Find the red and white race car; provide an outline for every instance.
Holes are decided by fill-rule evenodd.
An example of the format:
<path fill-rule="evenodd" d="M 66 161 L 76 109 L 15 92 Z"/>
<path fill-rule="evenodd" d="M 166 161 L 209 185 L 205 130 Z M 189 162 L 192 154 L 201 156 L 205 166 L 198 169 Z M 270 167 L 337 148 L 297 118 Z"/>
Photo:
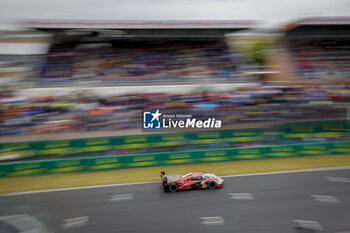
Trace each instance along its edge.
<path fill-rule="evenodd" d="M 182 176 L 175 174 L 169 175 L 165 175 L 165 172 L 161 172 L 162 182 L 163 187 L 165 192 L 175 192 L 179 190 L 198 189 L 210 189 L 223 188 L 224 181 L 222 178 L 210 173 L 205 173 L 197 172 L 189 173 L 183 176 Z"/>

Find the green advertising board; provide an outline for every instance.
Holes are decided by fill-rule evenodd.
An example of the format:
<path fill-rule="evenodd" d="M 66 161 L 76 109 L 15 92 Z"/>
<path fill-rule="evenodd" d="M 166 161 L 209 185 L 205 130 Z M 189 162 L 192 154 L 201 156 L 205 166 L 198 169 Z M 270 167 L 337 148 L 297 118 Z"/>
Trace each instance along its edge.
<path fill-rule="evenodd" d="M 350 153 L 350 141 L 336 141 L 334 142 L 295 144 L 276 146 L 264 146 L 244 148 L 234 148 L 178 152 L 156 153 L 130 155 L 108 156 L 68 159 L 46 160 L 42 160 L 22 162 L 16 162 L 0 163 L 0 177 L 11 176 L 31 175 L 38 174 L 49 174 L 66 172 L 85 171 L 91 171 L 111 169 L 131 168 L 153 166 L 160 166 L 176 164 L 182 164 L 231 161 L 238 160 L 259 159 L 283 157 L 302 156 L 334 154 L 343 154 Z"/>
<path fill-rule="evenodd" d="M 221 147 L 232 147 L 238 144 L 264 142 L 264 144 L 277 144 L 284 140 L 291 140 L 292 142 L 307 138 L 312 138 L 316 139 L 323 138 L 334 140 L 349 134 L 346 129 L 347 125 L 345 120 L 336 120 L 332 121 L 321 121 L 299 122 L 280 124 L 272 128 L 260 129 L 227 130 L 217 131 L 171 133 L 135 135 L 128 136 L 91 138 L 81 139 L 38 141 L 10 143 L 4 143 L 0 144 L 0 156 L 12 154 L 31 154 L 38 157 L 47 156 L 93 153 L 110 152 L 112 154 L 117 151 L 123 151 L 127 150 L 134 151 L 152 149 L 157 149 L 181 146 L 197 147 L 218 145 Z"/>

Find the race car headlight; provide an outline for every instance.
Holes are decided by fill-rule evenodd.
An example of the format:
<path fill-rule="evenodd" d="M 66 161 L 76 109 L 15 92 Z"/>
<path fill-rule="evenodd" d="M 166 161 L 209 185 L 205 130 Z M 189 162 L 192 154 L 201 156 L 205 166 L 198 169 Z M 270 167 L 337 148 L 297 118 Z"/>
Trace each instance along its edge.
<path fill-rule="evenodd" d="M 222 184 L 223 183 L 223 179 L 219 179 L 217 182 L 217 184 Z"/>

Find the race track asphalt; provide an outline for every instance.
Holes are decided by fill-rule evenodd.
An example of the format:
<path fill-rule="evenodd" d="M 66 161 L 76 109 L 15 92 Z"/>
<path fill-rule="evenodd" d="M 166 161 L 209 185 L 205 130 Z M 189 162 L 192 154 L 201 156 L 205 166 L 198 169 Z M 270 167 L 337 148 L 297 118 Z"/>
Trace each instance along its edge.
<path fill-rule="evenodd" d="M 23 212 L 35 215 L 56 232 L 68 233 L 72 232 L 83 233 L 149 232 L 154 233 L 196 232 L 210 233 L 215 232 L 262 233 L 319 232 L 308 230 L 302 230 L 295 227 L 303 225 L 310 228 L 321 227 L 323 232 L 336 233 L 350 232 L 350 169 L 258 175 L 229 177 L 225 178 L 225 188 L 216 190 L 205 190 L 183 191 L 175 193 L 163 193 L 160 182 L 155 183 L 72 190 L 5 196 L 0 196 L 0 216 Z"/>

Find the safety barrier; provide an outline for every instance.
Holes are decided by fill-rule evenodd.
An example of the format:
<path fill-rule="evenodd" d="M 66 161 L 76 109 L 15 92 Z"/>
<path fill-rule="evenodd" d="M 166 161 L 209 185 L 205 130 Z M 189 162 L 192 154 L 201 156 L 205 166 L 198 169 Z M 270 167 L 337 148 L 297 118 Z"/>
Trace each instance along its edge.
<path fill-rule="evenodd" d="M 0 177 L 11 176 L 31 175 L 38 174 L 47 174 L 67 172 L 104 170 L 109 169 L 131 168 L 153 166 L 160 166 L 178 164 L 200 163 L 209 162 L 218 162 L 238 160 L 258 159 L 282 157 L 302 156 L 332 154 L 341 154 L 350 153 L 350 141 L 337 141 L 333 142 L 296 144 L 276 146 L 267 146 L 240 148 L 219 149 L 178 152 L 143 154 L 111 156 L 69 159 L 47 160 L 42 160 L 22 162 L 16 162 L 0 163 Z"/>
<path fill-rule="evenodd" d="M 292 140 L 296 141 L 303 138 L 320 138 L 335 139 L 347 135 L 345 120 L 336 120 L 334 121 L 322 121 L 302 122 L 282 124 L 268 130 L 260 129 L 228 130 L 199 132 L 176 133 L 158 134 L 152 134 L 131 136 L 109 137 L 63 140 L 22 142 L 14 143 L 4 143 L 0 144 L 0 157 L 14 154 L 19 155 L 30 154 L 34 156 L 45 156 L 75 154 L 111 152 L 125 150 L 155 149 L 167 147 L 186 146 L 194 146 L 199 147 L 202 145 L 220 145 L 220 147 L 228 147 L 242 143 L 252 143 L 256 142 L 279 143 L 284 140 Z"/>

